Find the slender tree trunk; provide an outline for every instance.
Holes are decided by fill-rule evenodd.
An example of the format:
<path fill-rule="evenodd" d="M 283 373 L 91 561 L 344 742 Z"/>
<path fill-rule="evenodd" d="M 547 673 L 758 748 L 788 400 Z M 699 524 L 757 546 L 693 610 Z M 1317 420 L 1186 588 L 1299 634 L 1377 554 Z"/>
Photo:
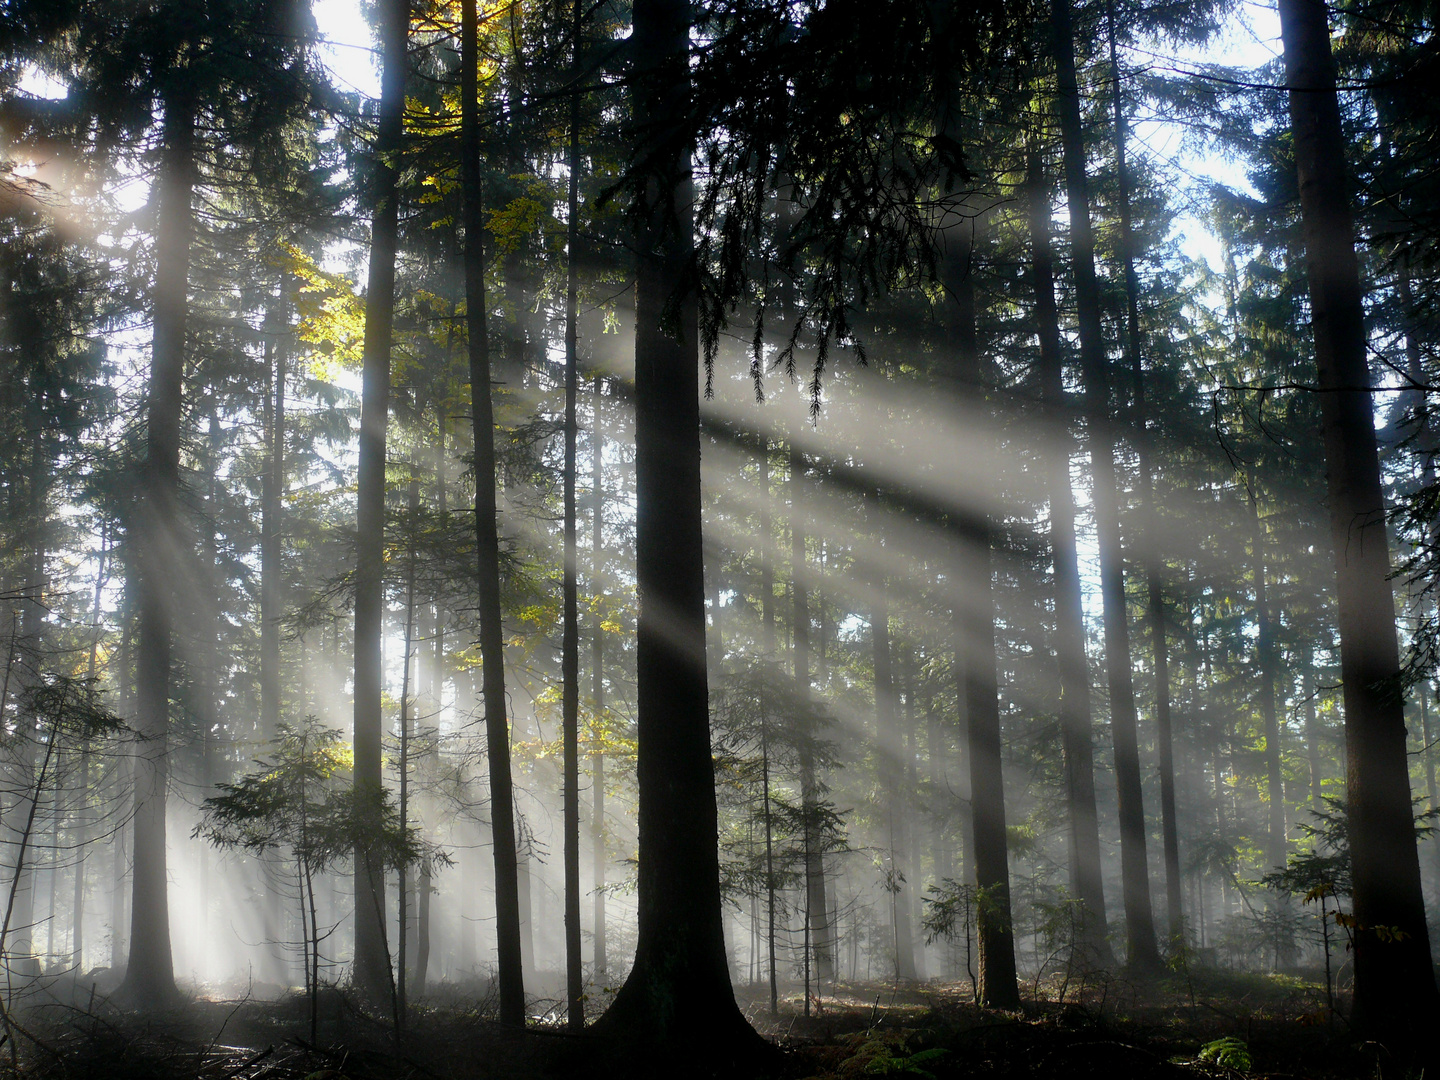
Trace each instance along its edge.
<path fill-rule="evenodd" d="M 374 175 L 374 199 L 363 349 L 362 397 L 357 485 L 354 652 L 354 785 L 362 799 L 379 799 L 382 788 L 383 585 L 386 453 L 396 258 L 398 238 L 398 157 L 402 147 L 410 0 L 383 0 L 378 9 L 382 50 L 382 80 Z M 385 885 L 383 870 L 363 850 L 355 856 L 354 981 L 358 991 L 375 1003 L 389 996 L 391 981 L 383 921 Z"/>
<path fill-rule="evenodd" d="M 1065 178 L 1069 210 L 1081 363 L 1086 389 L 1093 494 L 1099 546 L 1104 634 L 1121 837 L 1122 891 L 1126 921 L 1127 963 L 1140 970 L 1158 970 L 1161 965 L 1154 927 L 1146 850 L 1146 834 L 1125 590 L 1114 438 L 1111 428 L 1109 388 L 1085 169 L 1086 155 L 1075 66 L 1072 15 L 1069 0 L 1052 0 L 1052 24 Z"/>
<path fill-rule="evenodd" d="M 518 858 L 504 673 L 504 644 L 501 608 L 496 463 L 486 300 L 478 107 L 478 24 L 475 0 L 462 0 L 462 182 L 465 222 L 465 286 L 476 482 L 475 507 L 479 569 L 479 613 L 485 724 L 490 785 L 494 860 L 495 864 L 500 1023 L 514 1027 L 524 1026 L 524 978 L 522 965 Z"/>
<path fill-rule="evenodd" d="M 1362 296 L 1345 168 L 1346 157 L 1326 7 L 1320 0 L 1280 0 L 1279 7 L 1305 245 L 1326 460 L 1332 541 L 1337 565 L 1340 650 L 1346 725 L 1348 827 L 1351 844 L 1355 929 L 1353 1018 L 1360 1027 L 1404 1044 L 1416 1040 L 1434 1011 L 1436 993 L 1412 816 L 1400 669 L 1379 463 L 1375 437 Z"/>
<path fill-rule="evenodd" d="M 1171 687 L 1165 632 L 1164 565 L 1160 550 L 1161 535 L 1148 429 L 1149 422 L 1139 310 L 1139 284 L 1135 266 L 1135 246 L 1131 207 L 1131 182 L 1126 163 L 1128 126 L 1124 112 L 1113 0 L 1107 0 L 1107 22 L 1114 124 L 1121 252 L 1126 301 L 1125 359 L 1131 375 L 1133 390 L 1133 427 L 1135 434 L 1143 526 L 1141 562 L 1145 572 L 1147 597 L 1146 616 L 1153 657 L 1162 826 L 1162 845 L 1166 877 L 1167 935 L 1173 944 L 1183 943 L 1184 928 L 1175 791 Z"/>
<path fill-rule="evenodd" d="M 274 339 L 273 383 L 267 435 L 267 463 L 262 479 L 261 532 L 261 596 L 260 656 L 261 742 L 273 739 L 278 728 L 281 702 L 280 677 L 280 618 L 283 604 L 281 586 L 281 540 L 284 491 L 285 399 L 289 337 L 289 298 L 288 277 L 282 277 L 278 312 L 279 330 Z"/>
<path fill-rule="evenodd" d="M 807 588 L 806 535 L 800 505 L 806 467 L 804 457 L 792 440 L 789 452 L 791 503 L 791 541 L 795 696 L 800 715 L 800 757 L 802 812 L 805 822 L 804 855 L 809 941 L 817 978 L 822 982 L 834 980 L 832 932 L 829 924 L 821 830 L 817 822 L 820 800 L 813 749 L 819 734 L 811 712 L 810 629 Z"/>
<path fill-rule="evenodd" d="M 1265 758 L 1267 778 L 1269 834 L 1266 855 L 1272 867 L 1284 867 L 1286 859 L 1285 811 L 1280 752 L 1280 733 L 1276 705 L 1276 665 L 1275 648 L 1267 585 L 1267 572 L 1263 544 L 1263 529 L 1259 517 L 1253 470 L 1247 470 L 1248 507 L 1250 516 L 1252 557 L 1258 630 L 1257 645 L 1260 673 L 1261 710 L 1267 744 Z"/>
<path fill-rule="evenodd" d="M 75 850 L 74 885 L 72 900 L 72 925 L 71 966 L 77 979 L 84 974 L 85 944 L 86 859 L 93 824 L 90 786 L 93 747 L 90 740 L 86 739 L 82 748 L 78 784 L 78 804 L 75 812 L 74 837 Z M 109 524 L 107 519 L 102 525 L 94 594 L 92 604 L 91 637 L 86 670 L 87 688 L 93 700 L 96 690 L 99 646 L 102 634 L 101 621 L 101 603 L 106 584 L 110 537 Z"/>
<path fill-rule="evenodd" d="M 1055 586 L 1055 647 L 1060 687 L 1059 714 L 1063 746 L 1069 833 L 1070 882 L 1075 897 L 1083 906 L 1082 936 L 1094 960 L 1107 967 L 1113 964 L 1104 894 L 1094 779 L 1091 693 L 1075 527 L 1075 506 L 1070 474 L 1072 439 L 1064 382 L 1062 349 L 1056 302 L 1050 227 L 1050 201 L 1039 154 L 1032 151 L 1028 166 L 1030 232 L 1040 354 L 1041 395 L 1050 421 L 1050 437 L 1054 446 L 1047 465 L 1051 544 Z"/>
<path fill-rule="evenodd" d="M 577 88 L 572 87 L 569 122 L 567 205 L 567 258 L 565 353 L 563 611 L 562 670 L 564 902 L 565 957 L 568 1029 L 577 1033 L 585 1024 L 581 946 L 578 748 L 579 706 L 579 653 L 576 498 L 578 361 L 577 352 L 578 241 L 579 233 L 580 101 Z M 578 85 L 580 74 L 580 35 L 583 17 L 582 0 L 575 0 L 573 7 L 573 81 Z"/>
<path fill-rule="evenodd" d="M 605 889 L 607 848 L 605 834 L 605 761 L 604 750 L 605 726 L 604 637 L 603 620 L 597 608 L 592 634 L 593 749 L 591 756 L 592 788 L 593 928 L 594 979 L 602 985 L 607 972 L 607 947 Z M 603 595 L 603 459 L 604 441 L 601 423 L 602 378 L 598 373 L 595 378 L 591 441 L 592 453 L 592 489 L 591 590 L 597 598 Z"/>
<path fill-rule="evenodd" d="M 136 726 L 139 737 L 135 759 L 131 904 L 128 960 L 120 997 L 144 1007 L 160 1006 L 176 999 L 169 923 L 166 847 L 166 804 L 172 632 L 182 600 L 173 586 L 176 567 L 185 565 L 189 546 L 181 528 L 179 479 L 184 361 L 186 348 L 190 251 L 195 228 L 192 201 L 195 171 L 195 112 L 193 102 L 178 92 L 165 99 L 153 312 L 153 344 L 149 392 L 144 499 L 138 540 L 139 608 L 136 668 Z"/>
<path fill-rule="evenodd" d="M 1012 924 L 1001 741 L 991 546 L 993 527 L 983 506 L 960 506 L 952 511 L 951 539 L 956 593 L 951 599 L 952 639 L 958 683 L 957 696 L 964 702 L 971 798 L 973 861 L 976 887 L 985 894 L 977 913 L 979 968 L 976 992 L 980 1003 L 997 1008 L 1020 1007 Z M 957 400 L 983 400 L 982 366 L 977 332 L 971 223 L 966 221 L 947 229 L 941 267 L 942 281 L 950 301 L 945 315 L 954 345 L 951 377 Z"/>
<path fill-rule="evenodd" d="M 722 926 L 715 797 L 707 696 L 701 495 L 697 299 L 693 290 L 674 295 L 692 256 L 692 185 L 688 136 L 690 4 L 685 0 L 636 0 L 630 41 L 635 59 L 635 129 L 659 147 L 638 212 L 635 349 L 637 651 L 638 941 L 632 972 L 597 1027 L 631 1045 L 693 1055 L 697 1038 L 733 1060 L 753 1049 L 753 1034 L 733 1001 Z"/>

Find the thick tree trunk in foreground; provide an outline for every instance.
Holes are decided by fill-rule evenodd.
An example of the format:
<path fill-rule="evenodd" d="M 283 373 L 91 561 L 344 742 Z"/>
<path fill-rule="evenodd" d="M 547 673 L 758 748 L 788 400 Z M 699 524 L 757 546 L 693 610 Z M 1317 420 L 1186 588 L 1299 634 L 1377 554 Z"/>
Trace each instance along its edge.
<path fill-rule="evenodd" d="M 1111 428 L 1109 388 L 1085 169 L 1086 155 L 1075 66 L 1072 16 L 1069 0 L 1052 0 L 1052 23 L 1066 190 L 1069 211 L 1081 362 L 1086 391 L 1093 494 L 1099 544 L 1104 634 L 1121 837 L 1122 893 L 1126 922 L 1127 964 L 1142 970 L 1159 970 L 1161 963 L 1154 928 L 1146 850 L 1146 834 L 1125 590 L 1114 438 Z"/>
<path fill-rule="evenodd" d="M 479 581 L 480 646 L 495 869 L 500 1023 L 517 1028 L 525 1024 L 519 895 L 519 872 L 510 758 L 510 739 L 505 697 L 503 631 L 501 609 L 495 449 L 483 247 L 483 210 L 479 169 L 478 90 L 478 26 L 475 0 L 462 0 L 462 188 L 464 201 L 465 247 L 464 259 L 468 347 L 475 463 L 475 511 Z"/>
<path fill-rule="evenodd" d="M 1345 170 L 1345 154 L 1326 8 L 1319 0 L 1280 0 L 1279 7 L 1301 204 L 1326 460 L 1332 539 L 1337 564 L 1338 614 L 1346 727 L 1348 825 L 1351 844 L 1354 932 L 1354 1022 L 1384 1037 L 1404 1042 L 1418 1037 L 1434 1014 L 1436 995 L 1412 814 L 1397 638 L 1363 316 L 1363 304 Z"/>
<path fill-rule="evenodd" d="M 1051 545 L 1055 584 L 1056 640 L 1055 648 L 1060 688 L 1059 715 L 1063 747 L 1069 827 L 1070 883 L 1075 897 L 1083 906 L 1083 936 L 1093 960 L 1106 967 L 1113 965 L 1103 885 L 1093 762 L 1093 725 L 1075 525 L 1076 512 L 1070 474 L 1072 438 L 1064 385 L 1062 347 L 1055 297 L 1054 268 L 1050 228 L 1050 202 L 1039 155 L 1032 152 L 1028 167 L 1029 209 L 1037 325 L 1040 348 L 1040 389 L 1050 426 L 1051 451 L 1047 469 Z"/>
<path fill-rule="evenodd" d="M 176 998 L 169 924 L 166 852 L 166 806 L 172 632 L 181 599 L 172 585 L 190 550 L 180 523 L 179 465 L 181 441 L 182 399 L 188 308 L 188 281 L 194 226 L 193 208 L 195 121 L 193 102 L 179 93 L 165 99 L 153 312 L 153 344 L 147 426 L 147 457 L 136 560 L 139 582 L 139 607 L 136 670 L 136 742 L 129 954 L 120 997 L 144 1008 L 165 1005 Z"/>
<path fill-rule="evenodd" d="M 694 291 L 674 298 L 692 253 L 690 140 L 682 128 L 689 98 L 688 57 L 690 10 L 687 0 L 637 0 L 633 9 L 636 129 L 657 148 L 635 241 L 637 256 L 635 355 L 637 650 L 638 942 L 632 971 L 597 1028 L 628 1052 L 696 1053 L 696 1039 L 709 1051 L 708 1069 L 720 1068 L 711 1047 L 730 1060 L 751 1050 L 754 1037 L 733 999 L 722 927 L 717 841 L 717 816 L 708 711 L 700 466 L 697 306 Z M 671 300 L 679 302 L 674 330 L 662 328 L 662 316 Z"/>
<path fill-rule="evenodd" d="M 386 449 L 398 218 L 398 154 L 401 148 L 410 0 L 384 0 L 380 7 L 383 70 L 376 148 L 371 245 L 367 283 L 357 483 L 357 527 L 355 568 L 354 689 L 354 785 L 363 799 L 378 799 L 382 788 L 382 650 Z M 354 982 L 360 993 L 375 1003 L 389 999 L 391 975 L 386 943 L 384 867 L 376 865 L 365 850 L 356 850 L 354 884 Z"/>

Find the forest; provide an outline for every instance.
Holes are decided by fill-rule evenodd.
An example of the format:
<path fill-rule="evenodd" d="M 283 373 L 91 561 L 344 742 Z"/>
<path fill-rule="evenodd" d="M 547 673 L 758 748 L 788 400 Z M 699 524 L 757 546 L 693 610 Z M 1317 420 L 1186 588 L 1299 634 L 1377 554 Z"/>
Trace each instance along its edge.
<path fill-rule="evenodd" d="M 1432 921 L 1439 919 L 1440 419 L 1428 411 L 1440 367 L 1440 10 L 1417 0 L 504 0 L 0 0 L 0 1077 L 127 1080 L 349 1080 L 508 1077 L 1427 1077 L 1440 1069 Z"/>

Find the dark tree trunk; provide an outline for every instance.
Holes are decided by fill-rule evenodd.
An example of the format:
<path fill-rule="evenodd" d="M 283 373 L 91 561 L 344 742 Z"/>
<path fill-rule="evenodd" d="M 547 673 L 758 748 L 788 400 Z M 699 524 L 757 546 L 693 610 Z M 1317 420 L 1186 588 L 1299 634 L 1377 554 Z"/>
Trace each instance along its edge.
<path fill-rule="evenodd" d="M 834 979 L 832 935 L 828 914 L 822 840 L 817 820 L 820 798 L 813 752 L 813 741 L 819 737 L 810 710 L 811 689 L 808 598 L 807 591 L 806 535 L 800 507 L 805 468 L 804 456 L 791 441 L 789 456 L 791 500 L 791 535 L 794 665 L 793 671 L 797 706 L 803 727 L 800 733 L 800 756 L 802 811 L 805 820 L 804 853 L 808 936 L 816 977 L 823 982 Z"/>
<path fill-rule="evenodd" d="M 605 889 L 606 873 L 604 736 L 605 732 L 604 631 L 602 618 L 597 610 L 592 632 L 592 689 L 595 724 L 592 734 L 595 748 L 591 756 L 592 786 L 592 810 L 591 833 L 593 868 L 593 933 L 594 977 L 597 983 L 602 982 L 607 970 L 607 946 Z M 602 596 L 603 542 L 603 457 L 604 441 L 601 422 L 602 376 L 595 376 L 591 439 L 592 455 L 592 487 L 591 588 L 596 597 Z"/>
<path fill-rule="evenodd" d="M 1346 726 L 1348 826 L 1351 844 L 1355 930 L 1353 1014 L 1357 1025 L 1404 1043 L 1419 1037 L 1433 1014 L 1436 995 L 1412 815 L 1403 703 L 1382 489 L 1374 427 L 1361 289 L 1345 168 L 1346 157 L 1326 7 L 1318 0 L 1281 0 L 1279 7 L 1302 216 L 1326 460 L 1331 529 L 1338 579 L 1338 619 Z"/>
<path fill-rule="evenodd" d="M 1149 420 L 1139 310 L 1139 284 L 1136 270 L 1131 205 L 1131 183 L 1126 163 L 1128 127 L 1124 111 L 1113 0 L 1107 0 L 1107 19 L 1114 123 L 1121 253 L 1126 301 L 1125 362 L 1130 371 L 1134 395 L 1132 420 L 1136 443 L 1143 528 L 1142 563 L 1146 578 L 1146 619 L 1152 649 L 1160 783 L 1163 852 L 1166 878 L 1167 935 L 1172 944 L 1183 944 L 1184 927 L 1176 809 L 1172 716 L 1172 694 L 1165 631 L 1164 564 L 1160 551 L 1160 532 L 1148 429 Z"/>
<path fill-rule="evenodd" d="M 281 545 L 284 490 L 285 400 L 289 338 L 288 276 L 283 276 L 280 288 L 278 330 L 274 337 L 273 396 L 268 408 L 267 461 L 262 481 L 261 531 L 260 654 L 261 742 L 275 738 L 280 716 L 281 695 L 280 664 L 280 618 L 283 605 L 281 583 Z"/>
<path fill-rule="evenodd" d="M 638 940 L 632 971 L 598 1027 L 625 1047 L 693 1055 L 695 1038 L 733 1058 L 746 1053 L 755 1039 L 733 999 L 722 927 L 717 841 L 717 814 L 709 728 L 705 641 L 696 295 L 683 286 L 693 249 L 690 141 L 683 127 L 690 95 L 688 69 L 690 6 L 687 0 L 636 0 L 630 44 L 635 58 L 635 125 L 652 146 L 652 169 L 638 210 L 635 351 L 637 654 Z"/>
<path fill-rule="evenodd" d="M 568 1029 L 580 1032 L 585 1023 L 581 947 L 578 756 L 579 694 L 579 653 L 576 496 L 578 363 L 577 348 L 578 240 L 578 178 L 580 163 L 580 102 L 578 93 L 572 90 L 568 149 L 565 362 L 564 471 L 564 550 L 562 670 L 564 926 Z M 573 69 L 577 85 L 580 77 L 580 34 L 583 16 L 581 0 L 575 0 L 572 23 L 574 42 Z"/>
<path fill-rule="evenodd" d="M 1000 722 L 991 547 L 993 527 L 983 505 L 955 507 L 951 526 L 953 551 L 952 637 L 956 671 L 960 678 L 956 693 L 964 705 L 971 798 L 973 863 L 976 887 L 987 895 L 976 912 L 979 965 L 975 991 L 980 1002 L 995 1009 L 1020 1007 L 1011 912 Z M 957 401 L 983 401 L 984 395 L 976 316 L 971 223 L 967 220 L 947 229 L 941 266 L 942 282 L 950 300 L 946 317 L 954 344 L 952 383 Z"/>
<path fill-rule="evenodd" d="M 1055 585 L 1056 656 L 1060 687 L 1059 714 L 1063 748 L 1069 831 L 1070 886 L 1083 906 L 1083 934 L 1088 950 L 1103 967 L 1113 964 L 1103 886 L 1093 761 L 1093 721 L 1075 526 L 1075 508 L 1070 472 L 1072 441 L 1070 433 L 1071 416 L 1064 387 L 1062 345 L 1055 298 L 1054 268 L 1050 227 L 1050 201 L 1039 154 L 1031 152 L 1028 169 L 1030 230 L 1040 356 L 1041 395 L 1049 421 L 1052 450 L 1047 466 L 1051 548 Z"/>
<path fill-rule="evenodd" d="M 1280 751 L 1280 734 L 1276 704 L 1276 655 L 1267 584 L 1267 572 L 1263 543 L 1263 531 L 1259 517 L 1253 470 L 1247 472 L 1248 505 L 1251 528 L 1252 567 L 1258 628 L 1256 645 L 1260 671 L 1261 712 L 1266 738 L 1266 763 L 1269 832 L 1266 857 L 1272 867 L 1283 868 L 1286 860 L 1285 810 Z"/>
<path fill-rule="evenodd" d="M 491 365 L 487 323 L 478 108 L 478 26 L 475 0 L 462 0 L 462 188 L 464 203 L 466 312 L 475 463 L 475 511 L 479 581 L 480 642 L 495 870 L 500 1023 L 515 1027 L 524 1026 L 524 980 L 522 964 L 518 856 L 511 771 L 509 725 L 506 713 L 493 410 L 491 395 Z"/>
<path fill-rule="evenodd" d="M 165 96 L 153 309 L 153 345 L 149 392 L 145 475 L 135 557 L 139 581 L 139 609 L 136 660 L 136 743 L 129 954 L 120 997 L 143 1007 L 162 1006 L 176 999 L 168 911 L 168 882 L 165 844 L 172 630 L 182 600 L 172 584 L 190 549 L 180 522 L 179 467 L 191 249 L 195 227 L 192 202 L 195 173 L 195 114 L 193 102 L 181 93 Z"/>
<path fill-rule="evenodd" d="M 1052 0 L 1052 23 L 1066 191 L 1069 210 L 1081 363 L 1086 389 L 1088 437 L 1099 548 L 1104 635 L 1121 836 L 1122 894 L 1126 919 L 1127 963 L 1140 970 L 1159 970 L 1161 963 L 1154 928 L 1146 850 L 1146 834 L 1125 590 L 1114 438 L 1111 428 L 1109 388 L 1085 169 L 1086 155 L 1075 66 L 1072 15 L 1069 0 Z"/>
<path fill-rule="evenodd" d="M 363 345 L 362 399 L 358 457 L 354 653 L 354 785 L 362 799 L 378 799 L 382 788 L 382 652 L 386 447 L 398 224 L 398 155 L 402 147 L 410 0 L 383 0 L 378 9 L 382 50 L 382 83 L 374 169 L 373 210 Z M 372 1002 L 386 1001 L 392 984 L 386 939 L 384 870 L 363 849 L 356 852 L 354 883 L 354 984 Z"/>

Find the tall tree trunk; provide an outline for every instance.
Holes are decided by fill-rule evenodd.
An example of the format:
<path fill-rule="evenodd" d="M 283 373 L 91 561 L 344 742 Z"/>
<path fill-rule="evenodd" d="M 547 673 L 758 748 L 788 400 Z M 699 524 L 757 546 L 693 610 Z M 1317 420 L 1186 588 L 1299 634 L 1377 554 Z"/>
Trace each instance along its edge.
<path fill-rule="evenodd" d="M 78 978 L 84 974 L 85 944 L 86 860 L 93 820 L 90 787 L 93 754 L 91 741 L 87 738 L 82 748 L 78 782 L 78 797 L 73 829 L 75 849 L 74 884 L 72 900 L 72 924 L 71 967 Z M 109 521 L 105 520 L 102 525 L 92 608 L 91 635 L 86 672 L 87 687 L 93 701 L 97 688 L 98 653 L 102 635 L 101 618 L 101 604 L 107 580 L 110 534 Z"/>
<path fill-rule="evenodd" d="M 896 699 L 893 658 L 889 628 L 890 619 L 886 581 L 883 570 L 873 579 L 874 597 L 871 615 L 872 661 L 877 741 L 882 756 L 881 773 L 884 781 L 890 867 L 888 883 L 895 955 L 894 975 L 898 981 L 914 981 L 916 973 L 913 929 L 910 924 L 908 898 L 902 901 L 900 894 L 908 883 L 906 856 L 905 817 L 902 808 L 904 797 L 903 740 Z M 881 534 L 883 514 L 878 493 L 872 490 L 868 495 L 876 537 Z"/>
<path fill-rule="evenodd" d="M 189 546 L 180 523 L 179 469 L 190 256 L 195 226 L 192 202 L 195 173 L 195 107 L 192 100 L 178 90 L 165 97 L 153 309 L 153 339 L 148 408 L 145 478 L 136 559 L 140 587 L 136 668 L 136 727 L 139 740 L 135 757 L 131 904 L 128 960 L 120 994 L 123 999 L 147 1007 L 161 1006 L 176 999 L 169 921 L 166 851 L 166 805 L 172 633 L 181 600 L 173 585 L 176 567 L 186 565 Z"/>
<path fill-rule="evenodd" d="M 281 543 L 285 472 L 284 454 L 285 436 L 285 393 L 289 340 L 289 308 L 288 275 L 282 275 L 278 305 L 279 329 L 274 338 L 274 358 L 266 437 L 267 463 L 262 479 L 261 510 L 260 660 L 261 742 L 273 739 L 278 727 L 281 703 L 280 656 L 280 618 L 283 606 L 281 583 Z"/>
<path fill-rule="evenodd" d="M 1320 0 L 1280 0 L 1279 7 L 1304 236 L 1327 470 L 1331 531 L 1338 576 L 1338 618 L 1346 728 L 1348 825 L 1351 844 L 1355 929 L 1353 1018 L 1359 1026 L 1403 1043 L 1417 1038 L 1434 1010 L 1436 995 L 1412 814 L 1398 648 L 1370 379 L 1367 364 L 1363 304 L 1345 168 L 1346 157 L 1326 7 Z"/>
<path fill-rule="evenodd" d="M 1060 688 L 1059 714 L 1063 749 L 1069 833 L 1070 884 L 1083 909 L 1082 937 L 1093 959 L 1106 967 L 1113 965 L 1103 885 L 1094 774 L 1090 675 L 1086 652 L 1081 581 L 1078 566 L 1074 497 L 1071 485 L 1071 418 L 1064 387 L 1062 346 L 1055 296 L 1049 191 L 1038 152 L 1031 151 L 1028 164 L 1029 219 L 1040 356 L 1041 395 L 1049 421 L 1052 450 L 1046 466 L 1050 512 L 1050 538 L 1055 587 L 1055 648 Z"/>
<path fill-rule="evenodd" d="M 1015 960 L 1009 877 L 1000 722 L 991 546 L 993 527 L 984 506 L 955 506 L 951 526 L 954 565 L 951 627 L 958 696 L 964 703 L 971 800 L 973 861 L 976 887 L 986 895 L 977 912 L 979 963 L 976 991 L 979 1002 L 995 1008 L 1018 1008 L 1020 1003 Z M 971 223 L 967 219 L 946 229 L 941 266 L 942 281 L 949 298 L 944 317 L 954 343 L 950 375 L 957 402 L 984 400 L 982 369 L 977 330 Z"/>
<path fill-rule="evenodd" d="M 630 1046 L 658 1047 L 666 1054 L 695 1052 L 694 1038 L 737 1058 L 754 1044 L 734 1035 L 751 1032 L 735 1003 L 730 983 L 722 924 L 717 841 L 717 816 L 708 713 L 702 537 L 697 299 L 693 289 L 674 296 L 692 257 L 693 191 L 688 134 L 690 4 L 685 0 L 635 0 L 630 43 L 634 58 L 635 129 L 650 141 L 652 169 L 638 209 L 635 350 L 637 654 L 638 940 L 632 971 L 598 1027 Z"/>
<path fill-rule="evenodd" d="M 1275 647 L 1267 584 L 1267 571 L 1263 543 L 1263 530 L 1258 511 L 1254 470 L 1249 468 L 1246 477 L 1251 534 L 1252 562 L 1258 631 L 1256 644 L 1260 671 L 1261 712 L 1266 738 L 1265 758 L 1267 781 L 1269 830 L 1266 857 L 1272 867 L 1283 868 L 1286 860 L 1285 810 L 1280 752 L 1280 735 L 1276 704 L 1276 666 Z"/>
<path fill-rule="evenodd" d="M 564 489 L 563 617 L 562 666 L 564 927 L 568 1030 L 578 1033 L 585 1024 L 582 967 L 580 896 L 578 727 L 579 723 L 579 653 L 576 498 L 578 361 L 577 350 L 578 243 L 579 235 L 580 100 L 578 90 L 583 9 L 581 0 L 574 0 L 572 21 L 573 47 L 568 156 L 565 344 Z"/>
<path fill-rule="evenodd" d="M 1140 970 L 1158 970 L 1161 965 L 1154 927 L 1146 850 L 1146 834 L 1125 590 L 1114 438 L 1111 428 L 1109 388 L 1085 169 L 1086 154 L 1075 65 L 1072 14 L 1069 0 L 1052 0 L 1052 23 L 1066 191 L 1069 210 L 1081 363 L 1086 392 L 1093 492 L 1099 547 L 1104 636 L 1121 835 L 1122 893 L 1126 921 L 1127 963 Z"/>
<path fill-rule="evenodd" d="M 604 736 L 605 732 L 604 632 L 603 621 L 597 606 L 592 632 L 593 749 L 591 754 L 592 800 L 591 838 L 593 866 L 593 974 L 597 983 L 602 983 L 607 972 L 607 947 L 605 894 L 606 864 Z M 592 462 L 591 492 L 593 500 L 591 550 L 591 590 L 597 598 L 603 594 L 603 459 L 604 441 L 601 416 L 602 376 L 595 375 L 591 436 Z"/>
<path fill-rule="evenodd" d="M 821 829 L 818 822 L 820 794 L 814 757 L 814 744 L 819 736 L 811 710 L 810 629 L 807 589 L 806 535 L 800 507 L 806 465 L 804 455 L 791 440 L 789 452 L 791 503 L 791 540 L 795 701 L 799 711 L 802 814 L 804 821 L 804 857 L 809 939 L 816 977 L 822 982 L 834 979 L 832 935 L 828 913 Z"/>
<path fill-rule="evenodd" d="M 1148 429 L 1149 422 L 1139 310 L 1139 284 L 1135 266 L 1135 249 L 1131 205 L 1131 181 L 1127 166 L 1128 124 L 1124 113 L 1113 0 L 1108 0 L 1106 8 L 1114 125 L 1121 253 L 1126 301 L 1126 331 L 1123 348 L 1133 387 L 1133 426 L 1139 470 L 1139 483 L 1143 528 L 1141 561 L 1146 577 L 1146 619 L 1152 650 L 1162 826 L 1162 844 L 1166 877 L 1167 935 L 1173 945 L 1183 944 L 1184 925 L 1178 840 L 1172 720 L 1172 695 L 1165 633 L 1164 564 L 1160 549 L 1161 535 Z"/>
<path fill-rule="evenodd" d="M 402 147 L 410 0 L 383 0 L 378 9 L 382 50 L 382 79 L 374 170 L 374 197 L 363 347 L 362 398 L 357 481 L 357 522 L 354 615 L 354 785 L 362 800 L 379 799 L 382 789 L 382 664 L 384 543 L 386 454 L 398 220 L 398 157 Z M 366 850 L 356 851 L 354 883 L 354 984 L 372 1002 L 385 1001 L 391 989 L 391 975 L 386 943 L 384 873 Z"/>
<path fill-rule="evenodd" d="M 462 185 L 465 227 L 465 279 L 468 347 L 475 463 L 475 513 L 479 570 L 479 611 L 483 690 L 495 870 L 500 1023 L 514 1027 L 524 1026 L 524 979 L 522 962 L 518 856 L 504 673 L 504 643 L 501 608 L 496 463 L 486 300 L 478 106 L 478 24 L 475 0 L 462 0 Z"/>

